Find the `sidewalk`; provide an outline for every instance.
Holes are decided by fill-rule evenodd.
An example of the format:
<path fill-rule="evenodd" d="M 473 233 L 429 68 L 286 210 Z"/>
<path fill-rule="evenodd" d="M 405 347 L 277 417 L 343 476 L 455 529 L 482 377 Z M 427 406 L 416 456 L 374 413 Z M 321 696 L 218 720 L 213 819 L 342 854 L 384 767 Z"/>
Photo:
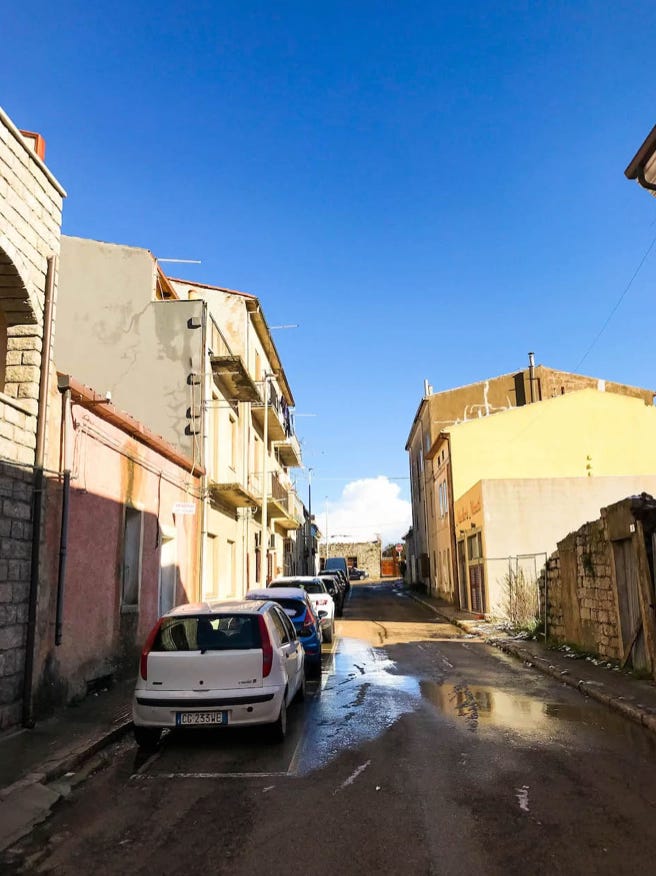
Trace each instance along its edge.
<path fill-rule="evenodd" d="M 430 609 L 443 619 L 457 626 L 470 635 L 481 639 L 516 657 L 529 665 L 607 706 L 614 711 L 656 733 L 656 682 L 636 679 L 628 672 L 615 669 L 614 665 L 601 660 L 594 662 L 590 659 L 579 656 L 565 646 L 560 649 L 552 649 L 540 642 L 506 634 L 477 615 L 462 611 L 441 600 L 405 590 L 407 594 Z"/>
<path fill-rule="evenodd" d="M 0 735 L 0 852 L 12 844 L 46 818 L 51 808 L 76 782 L 76 774 L 84 764 L 104 747 L 118 739 L 131 728 L 131 700 L 135 682 L 131 679 L 116 683 L 110 690 L 89 696 L 78 705 L 64 708 L 53 717 L 37 724 L 33 730 L 20 729 Z"/>

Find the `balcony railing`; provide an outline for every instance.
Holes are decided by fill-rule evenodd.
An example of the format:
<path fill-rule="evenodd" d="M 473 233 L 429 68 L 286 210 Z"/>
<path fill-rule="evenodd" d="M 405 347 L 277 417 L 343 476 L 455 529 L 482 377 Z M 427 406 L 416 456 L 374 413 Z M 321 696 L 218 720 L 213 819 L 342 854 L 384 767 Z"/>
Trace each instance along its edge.
<path fill-rule="evenodd" d="M 268 389 L 267 402 L 266 406 L 268 425 L 268 436 L 270 441 L 284 441 L 294 434 L 293 420 L 291 412 L 275 381 L 270 378 L 260 384 L 262 403 L 253 406 L 253 417 L 263 430 L 265 413 L 264 394 Z"/>

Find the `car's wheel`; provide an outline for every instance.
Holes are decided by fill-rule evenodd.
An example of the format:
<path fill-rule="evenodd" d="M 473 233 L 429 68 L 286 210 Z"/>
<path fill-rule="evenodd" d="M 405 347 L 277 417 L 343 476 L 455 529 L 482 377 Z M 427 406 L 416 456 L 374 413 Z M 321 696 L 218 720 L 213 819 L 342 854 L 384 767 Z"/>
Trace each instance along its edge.
<path fill-rule="evenodd" d="M 299 702 L 304 702 L 306 695 L 306 678 L 304 670 L 301 675 L 301 681 L 296 694 L 295 699 Z"/>
<path fill-rule="evenodd" d="M 273 742 L 281 742 L 285 739 L 287 728 L 287 720 L 286 701 L 287 691 L 285 691 L 282 702 L 278 719 L 271 725 L 270 732 L 270 737 Z"/>
<path fill-rule="evenodd" d="M 134 735 L 137 745 L 141 748 L 148 751 L 152 751 L 157 748 L 161 734 L 161 728 L 146 727 L 140 726 L 134 726 Z"/>
<path fill-rule="evenodd" d="M 331 643 L 333 641 L 334 631 L 334 619 L 328 628 L 324 632 L 324 639 L 327 643 Z"/>

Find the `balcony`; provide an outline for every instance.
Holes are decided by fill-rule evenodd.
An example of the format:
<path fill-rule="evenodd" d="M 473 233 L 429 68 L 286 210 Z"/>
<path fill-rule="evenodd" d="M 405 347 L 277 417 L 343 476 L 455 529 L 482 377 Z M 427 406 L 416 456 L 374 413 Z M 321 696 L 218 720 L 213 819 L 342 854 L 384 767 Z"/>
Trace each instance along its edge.
<path fill-rule="evenodd" d="M 258 387 L 249 375 L 241 356 L 224 354 L 210 357 L 212 372 L 215 384 L 227 400 L 239 402 L 263 403 Z"/>
<path fill-rule="evenodd" d="M 291 487 L 287 487 L 276 473 L 272 473 L 269 482 L 269 490 L 267 496 L 267 513 L 270 519 L 286 531 L 297 529 L 303 524 L 302 516 L 298 512 L 298 500 L 294 491 Z"/>
<path fill-rule="evenodd" d="M 226 506 L 233 509 L 245 507 L 260 507 L 262 503 L 262 492 L 258 481 L 249 478 L 248 486 L 237 482 L 220 482 L 210 481 L 208 491 L 212 504 Z"/>
<path fill-rule="evenodd" d="M 297 467 L 301 466 L 302 462 L 301 450 L 300 445 L 296 436 L 292 434 L 283 441 L 277 443 L 276 447 L 278 458 L 281 464 L 286 467 Z"/>
<path fill-rule="evenodd" d="M 268 435 L 269 441 L 284 441 L 293 435 L 293 430 L 290 411 L 275 382 L 270 380 L 262 383 L 262 395 L 258 404 L 252 407 L 253 418 L 260 428 L 264 431 L 265 406 L 262 398 L 268 383 L 268 401 L 266 408 Z"/>

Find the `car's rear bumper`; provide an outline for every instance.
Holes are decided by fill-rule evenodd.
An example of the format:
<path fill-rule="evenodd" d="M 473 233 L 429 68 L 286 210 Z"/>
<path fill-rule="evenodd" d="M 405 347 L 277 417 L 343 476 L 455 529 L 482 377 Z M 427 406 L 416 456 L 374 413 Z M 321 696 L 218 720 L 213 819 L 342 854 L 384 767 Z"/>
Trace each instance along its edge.
<path fill-rule="evenodd" d="M 230 691 L 207 691 L 200 695 L 196 692 L 180 691 L 155 691 L 136 689 L 133 700 L 133 721 L 136 726 L 167 727 L 178 726 L 177 713 L 191 713 L 228 712 L 227 726 L 271 723 L 279 716 L 284 691 L 283 687 Z"/>

